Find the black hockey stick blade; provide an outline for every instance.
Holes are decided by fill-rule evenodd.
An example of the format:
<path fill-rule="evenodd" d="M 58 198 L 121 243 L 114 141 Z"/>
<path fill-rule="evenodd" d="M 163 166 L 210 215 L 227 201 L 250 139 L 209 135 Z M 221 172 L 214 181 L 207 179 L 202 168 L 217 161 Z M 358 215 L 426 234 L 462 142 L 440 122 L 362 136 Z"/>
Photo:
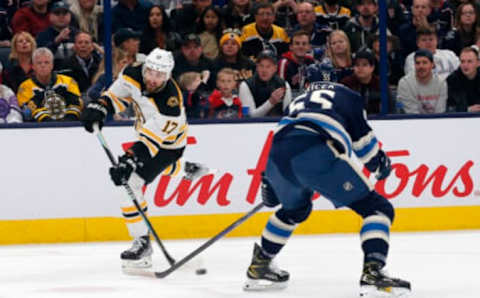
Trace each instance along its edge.
<path fill-rule="evenodd" d="M 155 272 L 147 271 L 139 269 L 124 269 L 124 272 L 128 274 L 159 278 L 164 278 L 179 268 L 193 258 L 198 255 L 217 241 L 224 236 L 233 230 L 264 207 L 263 201 L 257 205 L 251 210 L 238 219 L 216 235 L 208 240 L 196 249 L 182 259 L 178 261 L 170 267 L 163 271 Z"/>

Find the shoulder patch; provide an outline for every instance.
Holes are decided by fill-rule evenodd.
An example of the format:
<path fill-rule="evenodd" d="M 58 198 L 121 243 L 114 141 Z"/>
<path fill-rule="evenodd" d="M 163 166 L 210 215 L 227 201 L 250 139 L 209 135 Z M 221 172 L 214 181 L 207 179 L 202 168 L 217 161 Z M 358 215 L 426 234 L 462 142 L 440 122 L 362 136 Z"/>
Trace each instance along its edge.
<path fill-rule="evenodd" d="M 172 96 L 170 97 L 169 97 L 167 101 L 167 105 L 170 107 L 174 107 L 179 106 L 179 100 L 176 96 Z"/>

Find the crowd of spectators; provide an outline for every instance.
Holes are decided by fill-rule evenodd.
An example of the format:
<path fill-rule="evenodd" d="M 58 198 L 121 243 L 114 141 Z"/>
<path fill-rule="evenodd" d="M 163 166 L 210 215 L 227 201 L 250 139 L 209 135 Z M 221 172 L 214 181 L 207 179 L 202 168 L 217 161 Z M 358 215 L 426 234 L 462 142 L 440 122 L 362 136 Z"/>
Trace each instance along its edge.
<path fill-rule="evenodd" d="M 117 77 L 125 66 L 143 62 L 147 54 L 157 47 L 174 52 L 175 61 L 173 77 L 182 89 L 188 118 L 234 118 L 280 116 L 287 105 L 308 86 L 310 80 L 325 80 L 342 83 L 357 91 L 364 97 L 367 114 L 381 113 L 379 65 L 386 61 L 380 61 L 378 6 L 377 0 L 229 0 L 112 0 L 112 28 L 113 78 Z M 85 103 L 100 96 L 108 86 L 104 66 L 104 13 L 100 0 L 9 0 L 0 3 L 0 123 L 31 121 L 76 121 Z M 452 112 L 480 112 L 480 68 L 479 49 L 480 43 L 479 2 L 472 0 L 388 0 L 387 5 L 388 113 L 426 114 Z M 133 119 L 134 112 L 128 110 L 112 120 Z"/>

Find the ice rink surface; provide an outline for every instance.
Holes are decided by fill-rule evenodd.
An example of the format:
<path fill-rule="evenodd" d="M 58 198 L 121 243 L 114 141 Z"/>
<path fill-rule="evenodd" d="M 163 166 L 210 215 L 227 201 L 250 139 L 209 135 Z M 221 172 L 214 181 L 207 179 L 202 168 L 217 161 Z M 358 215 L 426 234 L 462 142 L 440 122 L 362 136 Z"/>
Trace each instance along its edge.
<path fill-rule="evenodd" d="M 230 238 L 222 239 L 165 279 L 123 275 L 120 268 L 119 253 L 131 244 L 126 242 L 90 243 L 43 245 L 0 246 L 0 298 L 108 298 L 112 297 L 151 298 L 235 298 L 304 297 L 341 298 L 358 297 L 358 281 L 363 261 L 358 236 L 354 234 L 334 235 L 293 236 L 276 261 L 280 268 L 289 270 L 291 276 L 289 287 L 285 290 L 266 293 L 243 292 L 242 287 L 246 269 L 250 261 L 254 241 L 259 238 Z M 387 270 L 391 274 L 411 281 L 413 290 L 411 297 L 426 298 L 480 298 L 480 231 L 455 231 L 428 233 L 393 233 L 391 237 L 391 248 Z M 193 240 L 167 240 L 164 244 L 175 258 L 180 259 L 201 244 L 205 239 Z M 154 266 L 156 270 L 164 270 L 167 264 L 155 243 Z M 195 269 L 205 267 L 209 272 L 205 275 L 195 275 Z"/>

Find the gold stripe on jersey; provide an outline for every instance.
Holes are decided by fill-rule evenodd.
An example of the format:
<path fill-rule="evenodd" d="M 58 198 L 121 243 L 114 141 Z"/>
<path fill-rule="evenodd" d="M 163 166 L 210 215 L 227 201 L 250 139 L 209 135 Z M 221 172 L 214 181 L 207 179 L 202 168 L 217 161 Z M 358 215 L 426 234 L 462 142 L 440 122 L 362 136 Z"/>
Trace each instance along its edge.
<path fill-rule="evenodd" d="M 148 149 L 150 154 L 152 157 L 156 155 L 158 152 L 158 150 L 149 139 L 142 135 L 141 136 L 140 134 L 139 139 L 143 144 L 145 144 Z"/>
<path fill-rule="evenodd" d="M 46 108 L 38 108 L 32 112 L 32 117 L 38 121 L 36 122 L 41 122 L 45 117 L 49 117 L 50 115 L 49 110 Z"/>
<path fill-rule="evenodd" d="M 147 128 L 143 127 L 139 130 L 140 133 L 145 135 L 147 136 L 158 144 L 155 144 L 159 147 L 161 146 L 159 145 L 163 143 L 163 140 L 153 132 Z"/>
<path fill-rule="evenodd" d="M 136 207 L 137 206 L 132 206 L 128 207 L 122 207 L 121 209 L 122 213 L 128 214 L 129 213 L 139 212 L 138 211 Z M 140 203 L 140 206 L 142 210 L 146 208 L 147 206 L 147 201 L 144 201 Z"/>
<path fill-rule="evenodd" d="M 180 171 L 181 167 L 181 163 L 178 159 L 176 162 L 168 166 L 162 173 L 162 175 L 169 176 L 177 176 Z"/>
<path fill-rule="evenodd" d="M 126 104 L 112 92 L 110 91 L 103 93 L 112 100 L 111 101 L 116 108 L 114 109 L 120 112 L 122 112 L 126 110 Z"/>
<path fill-rule="evenodd" d="M 123 74 L 123 79 L 130 83 L 134 86 L 141 91 L 141 85 L 138 81 L 131 77 L 127 75 Z"/>

